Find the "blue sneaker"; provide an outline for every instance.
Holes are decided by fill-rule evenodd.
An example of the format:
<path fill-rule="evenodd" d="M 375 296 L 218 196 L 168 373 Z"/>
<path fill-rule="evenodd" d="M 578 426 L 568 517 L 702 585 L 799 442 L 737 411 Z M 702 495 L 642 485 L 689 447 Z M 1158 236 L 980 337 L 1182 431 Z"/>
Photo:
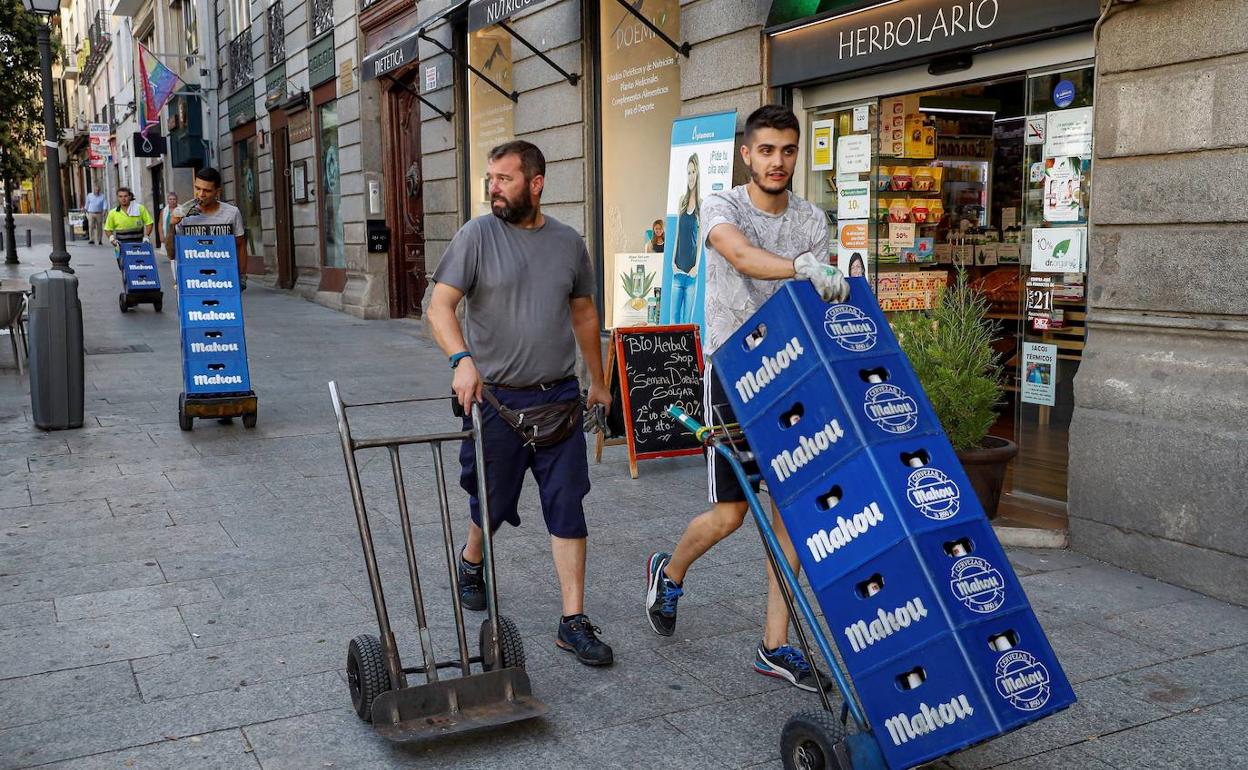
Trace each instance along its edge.
<path fill-rule="evenodd" d="M 593 624 L 585 614 L 578 614 L 565 621 L 561 621 L 557 632 L 556 645 L 561 649 L 574 653 L 578 661 L 589 666 L 607 666 L 613 663 L 613 649 L 597 637 L 601 630 Z"/>
<path fill-rule="evenodd" d="M 810 692 L 816 692 L 816 676 L 802 651 L 789 645 L 783 645 L 773 650 L 768 650 L 761 643 L 757 648 L 753 666 L 755 671 L 761 674 L 785 680 L 799 689 Z M 830 690 L 832 683 L 826 672 L 818 671 L 818 680 L 825 690 Z"/>
<path fill-rule="evenodd" d="M 648 581 L 646 602 L 649 622 L 656 634 L 672 637 L 676 623 L 678 598 L 683 595 L 682 587 L 666 577 L 664 569 L 671 559 L 670 553 L 656 552 L 649 557 L 647 569 Z"/>

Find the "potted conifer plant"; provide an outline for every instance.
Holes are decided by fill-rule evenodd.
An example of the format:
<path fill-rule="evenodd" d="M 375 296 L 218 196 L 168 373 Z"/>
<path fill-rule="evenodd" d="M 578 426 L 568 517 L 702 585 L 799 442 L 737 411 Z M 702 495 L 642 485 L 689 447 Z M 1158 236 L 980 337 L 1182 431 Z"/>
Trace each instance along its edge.
<path fill-rule="evenodd" d="M 954 285 L 943 290 L 930 311 L 896 314 L 891 323 L 900 345 L 913 367 L 989 518 L 996 516 L 1007 466 L 1019 450 L 1014 442 L 989 434 L 1003 396 L 1002 367 L 991 345 L 994 327 L 988 316 L 989 304 L 985 297 L 969 285 L 965 271 L 959 268 Z"/>

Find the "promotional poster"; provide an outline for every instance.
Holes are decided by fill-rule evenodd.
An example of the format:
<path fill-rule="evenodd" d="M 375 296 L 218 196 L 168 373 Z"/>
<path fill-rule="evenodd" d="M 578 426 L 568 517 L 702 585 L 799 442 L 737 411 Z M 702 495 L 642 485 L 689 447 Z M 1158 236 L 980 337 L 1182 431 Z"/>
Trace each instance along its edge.
<path fill-rule="evenodd" d="M 736 110 L 677 119 L 672 124 L 671 158 L 669 167 L 663 272 L 661 324 L 697 324 L 700 328 L 704 322 L 705 275 L 705 236 L 701 231 L 701 206 L 707 195 L 731 189 L 735 147 Z"/>

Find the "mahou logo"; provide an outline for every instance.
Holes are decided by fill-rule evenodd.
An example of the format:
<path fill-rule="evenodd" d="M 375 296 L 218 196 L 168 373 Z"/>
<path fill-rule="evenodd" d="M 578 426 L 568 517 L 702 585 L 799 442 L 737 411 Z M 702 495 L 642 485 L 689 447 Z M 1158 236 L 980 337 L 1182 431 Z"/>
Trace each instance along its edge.
<path fill-rule="evenodd" d="M 950 586 L 954 597 L 972 612 L 984 614 L 992 612 L 1001 607 L 1005 599 L 1005 582 L 1002 573 L 981 557 L 967 556 L 955 562 L 951 571 Z"/>
<path fill-rule="evenodd" d="M 1008 652 L 999 659 L 995 668 L 995 683 L 998 694 L 1017 709 L 1024 711 L 1034 711 L 1043 707 L 1048 701 L 1051 695 L 1050 677 L 1047 668 L 1031 654 L 1025 651 L 1017 650 Z"/>
<path fill-rule="evenodd" d="M 874 321 L 859 309 L 848 304 L 837 304 L 828 309 L 825 314 L 824 328 L 827 334 L 843 349 L 853 352 L 864 352 L 874 347 L 878 338 L 878 330 Z"/>
<path fill-rule="evenodd" d="M 879 383 L 867 390 L 864 399 L 864 409 L 869 419 L 883 431 L 894 434 L 904 434 L 914 429 L 918 422 L 918 405 L 914 398 L 905 393 L 902 389 L 889 383 Z"/>
<path fill-rule="evenodd" d="M 909 502 L 927 518 L 939 521 L 950 519 L 957 514 L 960 508 L 960 491 L 957 485 L 941 470 L 929 467 L 922 467 L 911 473 L 907 481 L 907 495 Z"/>

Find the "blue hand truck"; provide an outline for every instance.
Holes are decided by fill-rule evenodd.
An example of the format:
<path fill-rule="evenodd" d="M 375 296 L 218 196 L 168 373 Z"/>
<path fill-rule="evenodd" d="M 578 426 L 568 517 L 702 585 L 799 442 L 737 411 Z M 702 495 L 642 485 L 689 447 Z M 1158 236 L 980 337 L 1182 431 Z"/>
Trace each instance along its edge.
<path fill-rule="evenodd" d="M 163 308 L 163 297 L 158 268 L 151 244 L 142 240 L 142 229 L 134 235 L 129 235 L 119 232 L 115 234 L 118 244 L 118 263 L 122 273 L 122 290 L 119 295 L 119 309 L 123 314 L 140 304 L 151 304 L 156 312 L 161 312 Z"/>
<path fill-rule="evenodd" d="M 814 661 L 810 638 L 826 663 L 843 702 L 838 714 L 821 685 L 821 709 L 790 717 L 780 736 L 785 768 L 859 770 L 912 768 L 1028 724 L 1072 705 L 1076 697 L 935 415 L 864 279 L 851 277 L 849 300 L 825 304 L 807 282 L 789 282 L 711 356 L 748 448 L 721 429 L 704 426 L 675 406 L 668 412 L 730 463 L 746 496 L 808 659 Z M 752 483 L 762 479 L 777 507 L 823 615 L 822 624 L 786 559 Z M 743 466 L 754 462 L 760 471 L 751 477 Z"/>
<path fill-rule="evenodd" d="M 246 348 L 242 303 L 240 293 L 236 242 L 232 235 L 179 235 L 175 239 L 184 390 L 179 397 L 178 414 L 179 428 L 190 432 L 195 418 L 214 418 L 224 423 L 241 416 L 245 428 L 254 428 L 258 418 L 258 400 L 251 386 Z"/>

